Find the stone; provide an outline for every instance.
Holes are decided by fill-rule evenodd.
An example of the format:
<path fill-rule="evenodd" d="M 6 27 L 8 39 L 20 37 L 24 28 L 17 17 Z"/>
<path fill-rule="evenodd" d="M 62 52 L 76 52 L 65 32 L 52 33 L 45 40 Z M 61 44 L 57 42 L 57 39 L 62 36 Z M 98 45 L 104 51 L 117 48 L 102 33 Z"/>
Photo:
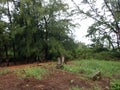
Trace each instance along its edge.
<path fill-rule="evenodd" d="M 62 59 L 59 57 L 57 59 L 57 63 L 56 68 L 59 69 L 63 69 Z"/>
<path fill-rule="evenodd" d="M 64 56 L 61 56 L 62 65 L 63 64 L 65 63 L 65 60 Z"/>
<path fill-rule="evenodd" d="M 92 80 L 94 81 L 102 79 L 101 78 L 101 73 L 102 72 L 98 71 L 92 76 Z"/>

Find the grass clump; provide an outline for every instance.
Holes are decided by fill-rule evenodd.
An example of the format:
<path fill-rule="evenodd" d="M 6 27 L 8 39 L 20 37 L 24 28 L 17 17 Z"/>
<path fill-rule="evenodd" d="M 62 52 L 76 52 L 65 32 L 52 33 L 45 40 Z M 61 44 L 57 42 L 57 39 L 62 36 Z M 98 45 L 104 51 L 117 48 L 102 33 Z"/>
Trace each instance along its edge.
<path fill-rule="evenodd" d="M 73 87 L 69 90 L 86 90 L 84 88 L 80 88 L 76 86 L 77 87 Z"/>
<path fill-rule="evenodd" d="M 15 73 L 19 76 L 23 78 L 33 77 L 37 79 L 42 79 L 42 75 L 46 74 L 47 70 L 39 67 L 27 67 L 27 68 L 15 71 Z"/>
<path fill-rule="evenodd" d="M 110 89 L 113 90 L 120 90 L 120 80 L 117 80 L 115 79 L 111 81 L 110 85 Z"/>
<path fill-rule="evenodd" d="M 78 66 L 72 65 L 64 65 L 64 70 L 66 70 L 70 72 L 75 73 L 84 72 L 84 70 L 82 70 L 82 68 Z"/>
<path fill-rule="evenodd" d="M 9 73 L 9 70 L 8 69 L 4 69 L 0 71 L 0 75 Z"/>

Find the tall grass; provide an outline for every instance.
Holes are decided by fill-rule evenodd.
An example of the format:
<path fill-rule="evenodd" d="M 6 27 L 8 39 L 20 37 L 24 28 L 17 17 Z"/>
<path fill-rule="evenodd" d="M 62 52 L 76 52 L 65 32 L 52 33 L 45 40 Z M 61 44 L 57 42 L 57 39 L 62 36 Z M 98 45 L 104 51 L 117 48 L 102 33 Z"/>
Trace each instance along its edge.
<path fill-rule="evenodd" d="M 2 69 L 4 70 L 0 70 L 0 75 L 9 73 L 9 70 L 7 69 Z"/>
<path fill-rule="evenodd" d="M 113 90 L 120 90 L 120 80 L 113 79 L 110 84 L 110 89 Z"/>
<path fill-rule="evenodd" d="M 102 75 L 106 76 L 119 75 L 120 75 L 120 62 L 111 61 L 97 60 L 78 60 L 80 61 L 76 60 L 78 61 L 73 61 L 74 63 L 74 65 L 69 66 L 71 65 L 65 65 L 64 71 L 65 70 L 75 73 L 84 73 L 88 76 L 90 76 L 94 73 L 98 71 L 101 71 Z"/>
<path fill-rule="evenodd" d="M 47 72 L 47 70 L 39 67 L 28 67 L 24 69 L 16 70 L 15 73 L 19 76 L 25 78 L 29 77 L 33 77 L 37 79 L 42 79 L 42 75 L 46 74 Z"/>
<path fill-rule="evenodd" d="M 86 90 L 83 88 L 75 87 L 71 87 L 73 88 L 70 88 L 70 90 Z"/>
<path fill-rule="evenodd" d="M 64 70 L 66 70 L 73 73 L 82 73 L 88 77 L 89 77 L 91 78 L 94 74 L 95 72 L 100 71 L 102 75 L 102 76 L 106 76 L 111 78 L 110 87 L 111 90 L 120 90 L 120 79 L 115 79 L 114 76 L 120 76 L 120 62 L 114 61 L 97 60 L 96 60 L 76 60 L 78 61 L 73 61 L 74 63 L 74 65 L 66 65 L 64 66 Z M 96 87 L 92 90 L 99 90 L 99 87 Z M 72 88 L 72 90 L 80 90 L 77 88 Z"/>

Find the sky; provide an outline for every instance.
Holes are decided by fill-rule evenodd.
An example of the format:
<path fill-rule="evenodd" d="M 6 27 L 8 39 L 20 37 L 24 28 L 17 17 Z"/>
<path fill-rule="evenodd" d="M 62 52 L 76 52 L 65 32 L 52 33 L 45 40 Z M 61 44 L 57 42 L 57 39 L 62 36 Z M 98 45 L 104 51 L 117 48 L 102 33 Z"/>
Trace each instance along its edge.
<path fill-rule="evenodd" d="M 76 15 L 78 16 L 74 16 L 73 19 L 75 23 L 79 23 L 81 25 L 77 27 L 76 26 L 74 33 L 76 42 L 77 41 L 78 41 L 82 42 L 86 44 L 90 44 L 91 43 L 90 38 L 86 38 L 85 35 L 86 37 L 88 27 L 91 26 L 94 22 L 92 19 L 88 18 L 84 20 L 77 19 L 75 18 L 79 18 L 82 16 L 80 15 Z M 74 7 L 73 1 L 72 3 L 71 0 L 64 0 L 65 2 L 69 4 L 70 7 Z M 98 8 L 100 7 L 102 2 L 104 1 L 102 0 L 97 0 L 97 4 Z M 83 0 L 74 0 L 74 1 L 77 5 Z M 83 6 L 83 8 L 87 9 L 89 7 Z"/>
<path fill-rule="evenodd" d="M 81 17 L 81 15 L 76 15 L 78 16 L 74 16 L 73 19 L 74 23 L 76 23 L 81 24 L 75 28 L 74 29 L 75 40 L 78 41 L 82 42 L 86 44 L 90 44 L 91 43 L 90 39 L 85 37 L 86 33 L 87 35 L 87 30 L 89 26 L 93 23 L 93 20 L 91 19 L 87 19 L 85 20 L 77 19 Z M 74 6 L 73 2 L 70 1 L 72 0 L 63 0 L 68 4 L 70 5 L 68 6 L 73 8 Z M 78 4 L 79 3 L 83 0 L 74 0 L 74 2 Z"/>
<path fill-rule="evenodd" d="M 86 44 L 90 44 L 91 43 L 90 38 L 87 38 L 86 36 L 88 27 L 91 26 L 92 22 L 93 24 L 93 20 L 89 19 L 83 21 L 79 20 L 75 22 L 77 22 L 81 25 L 80 26 L 76 28 L 75 29 L 75 33 L 74 31 L 75 36 L 75 40 L 78 41 L 82 42 Z"/>

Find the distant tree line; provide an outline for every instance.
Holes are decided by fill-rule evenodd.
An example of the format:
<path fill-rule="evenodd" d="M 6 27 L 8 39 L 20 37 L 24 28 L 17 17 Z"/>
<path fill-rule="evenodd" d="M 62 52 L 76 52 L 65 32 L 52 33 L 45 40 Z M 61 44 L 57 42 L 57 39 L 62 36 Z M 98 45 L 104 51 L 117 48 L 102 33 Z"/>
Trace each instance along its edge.
<path fill-rule="evenodd" d="M 71 0 L 73 3 L 75 7 L 76 8 L 72 10 L 73 12 L 71 13 L 76 14 L 78 14 L 83 17 L 80 17 L 82 20 L 90 18 L 95 22 L 88 28 L 86 37 L 87 37 L 93 42 L 90 45 L 86 46 L 85 44 L 81 43 L 79 43 L 79 49 L 77 49 L 77 55 L 82 59 L 90 59 L 90 58 L 109 60 L 120 60 L 120 0 L 82 0 L 82 2 L 80 2 L 76 3 L 75 0 Z M 86 7 L 88 8 L 85 8 Z M 86 23 L 87 25 L 87 22 Z"/>

